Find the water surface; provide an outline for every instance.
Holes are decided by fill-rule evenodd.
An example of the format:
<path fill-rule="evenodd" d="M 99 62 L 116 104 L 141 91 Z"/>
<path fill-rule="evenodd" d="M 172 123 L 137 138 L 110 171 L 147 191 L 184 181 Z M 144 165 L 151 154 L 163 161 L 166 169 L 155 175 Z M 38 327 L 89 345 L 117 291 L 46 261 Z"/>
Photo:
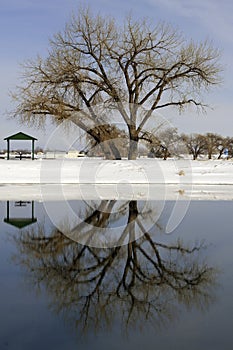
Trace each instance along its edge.
<path fill-rule="evenodd" d="M 232 348 L 233 305 L 233 231 L 233 201 L 192 201 L 184 218 L 178 227 L 169 234 L 165 234 L 165 228 L 175 203 L 168 200 L 163 207 L 158 202 L 116 201 L 106 200 L 96 202 L 70 201 L 69 205 L 81 220 L 78 225 L 67 222 L 66 235 L 57 228 L 47 215 L 44 204 L 37 202 L 0 202 L 1 219 L 0 254 L 0 275 L 1 279 L 0 298 L 0 349 L 6 349 L 102 349 L 140 349 L 144 346 L 148 349 L 222 349 L 227 350 Z M 79 243 L 85 236 L 87 243 L 99 242 L 105 244 L 106 233 L 110 237 L 112 233 L 118 236 L 118 241 L 125 243 L 112 245 L 108 248 L 102 248 L 93 244 L 84 245 Z M 62 203 L 51 202 L 55 212 L 59 212 Z"/>

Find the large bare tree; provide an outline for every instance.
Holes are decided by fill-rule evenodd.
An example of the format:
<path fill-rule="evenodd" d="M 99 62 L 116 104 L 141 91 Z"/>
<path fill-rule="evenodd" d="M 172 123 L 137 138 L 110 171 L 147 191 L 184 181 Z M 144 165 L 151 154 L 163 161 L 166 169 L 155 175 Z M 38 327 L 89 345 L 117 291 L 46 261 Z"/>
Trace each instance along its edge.
<path fill-rule="evenodd" d="M 153 116 L 154 112 L 172 106 L 181 109 L 191 104 L 199 108 L 206 107 L 202 100 L 203 92 L 220 82 L 219 52 L 207 42 L 197 43 L 185 40 L 177 30 L 167 25 L 159 23 L 154 26 L 144 19 L 139 21 L 126 17 L 122 26 L 118 25 L 112 18 L 93 15 L 89 9 L 80 9 L 77 15 L 74 15 L 63 31 L 55 35 L 51 41 L 47 57 L 39 57 L 24 64 L 23 72 L 24 79 L 21 85 L 13 95 L 18 103 L 14 115 L 20 117 L 22 121 L 41 125 L 49 114 L 57 124 L 68 119 L 73 121 L 99 143 L 106 142 L 116 158 L 120 156 L 114 144 L 114 139 L 118 138 L 117 128 L 111 128 L 117 115 L 128 134 L 129 140 L 128 159 L 135 159 L 137 155 L 138 142 L 143 128 L 148 127 L 154 120 Z"/>

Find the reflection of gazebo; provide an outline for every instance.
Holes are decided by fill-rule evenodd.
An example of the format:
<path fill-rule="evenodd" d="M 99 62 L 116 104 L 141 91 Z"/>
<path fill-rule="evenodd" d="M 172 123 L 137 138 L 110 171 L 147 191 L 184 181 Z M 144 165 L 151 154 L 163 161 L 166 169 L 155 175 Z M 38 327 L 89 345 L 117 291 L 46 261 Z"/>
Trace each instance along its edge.
<path fill-rule="evenodd" d="M 7 216 L 8 217 L 4 218 L 4 222 L 16 227 L 20 229 L 32 224 L 36 222 L 37 220 L 34 216 L 34 201 L 30 202 L 21 201 L 15 202 L 15 207 L 26 207 L 27 205 L 27 204 L 31 203 L 31 216 L 29 217 L 24 218 L 22 217 L 15 217 L 11 218 L 10 213 L 10 203 L 11 202 L 7 201 Z"/>
<path fill-rule="evenodd" d="M 9 161 L 10 155 L 10 140 L 31 140 L 32 142 L 32 160 L 34 160 L 34 143 L 37 139 L 33 137 L 22 132 L 18 132 L 20 133 L 17 133 L 8 137 L 7 137 L 3 139 L 7 141 L 7 158 Z"/>

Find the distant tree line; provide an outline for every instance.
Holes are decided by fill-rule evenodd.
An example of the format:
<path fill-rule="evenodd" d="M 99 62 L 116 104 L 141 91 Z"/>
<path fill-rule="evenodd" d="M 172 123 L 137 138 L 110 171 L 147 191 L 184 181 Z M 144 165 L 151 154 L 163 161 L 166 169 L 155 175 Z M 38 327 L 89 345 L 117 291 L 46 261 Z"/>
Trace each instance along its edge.
<path fill-rule="evenodd" d="M 233 137 L 224 137 L 218 134 L 212 133 L 207 133 L 203 135 L 201 134 L 181 135 L 187 148 L 192 155 L 193 159 L 197 159 L 201 155 L 207 155 L 208 159 L 212 159 L 213 155 L 217 155 L 217 159 L 221 159 L 224 154 L 228 158 L 233 158 Z"/>
<path fill-rule="evenodd" d="M 187 134 L 183 133 L 179 134 L 177 128 L 173 127 L 160 128 L 149 131 L 141 131 L 139 138 L 140 142 L 139 145 L 138 156 L 146 156 L 150 158 L 162 158 L 165 160 L 169 157 L 178 157 L 187 156 L 187 154 L 191 155 L 194 160 L 203 157 L 210 159 L 214 158 L 217 159 L 227 158 L 228 159 L 233 157 L 233 137 L 225 137 L 218 134 L 209 132 L 204 134 L 197 133 Z M 122 158 L 127 158 L 127 154 L 129 139 L 127 134 L 122 130 L 118 130 L 118 137 L 114 140 L 114 144 Z M 89 138 L 88 137 L 87 142 L 89 146 L 85 152 L 88 156 L 101 156 L 106 157 L 105 147 L 104 143 L 100 145 Z"/>
<path fill-rule="evenodd" d="M 183 154 L 191 154 L 194 160 L 201 156 L 205 156 L 209 159 L 215 158 L 220 159 L 224 157 L 228 159 L 233 157 L 233 137 L 225 137 L 215 133 L 209 133 L 202 134 L 198 133 L 186 134 L 178 134 L 177 129 L 172 127 L 164 130 L 157 134 L 152 134 L 145 132 L 141 137 L 145 144 L 149 152 L 148 156 L 152 158 L 162 158 L 166 160 L 169 157 L 180 156 Z"/>

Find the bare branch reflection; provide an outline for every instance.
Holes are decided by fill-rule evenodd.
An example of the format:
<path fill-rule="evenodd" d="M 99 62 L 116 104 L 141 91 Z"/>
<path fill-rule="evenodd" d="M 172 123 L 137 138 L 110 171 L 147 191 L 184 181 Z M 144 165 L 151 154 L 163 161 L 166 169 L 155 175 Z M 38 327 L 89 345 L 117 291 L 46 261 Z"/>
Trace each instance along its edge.
<path fill-rule="evenodd" d="M 89 206 L 85 206 L 84 212 L 80 211 L 77 216 L 81 219 L 78 224 L 71 227 L 73 221 L 67 222 L 67 217 L 63 222 L 59 222 L 60 231 L 64 233 L 71 239 L 84 245 L 100 248 L 109 248 L 124 245 L 136 240 L 145 234 L 143 233 L 148 230 L 153 226 L 157 220 L 155 213 L 159 216 L 162 206 L 161 201 L 157 201 L 155 208 L 148 208 L 145 201 L 136 201 L 134 200 L 128 201 L 106 200 L 102 200 L 98 203 L 97 201 Z M 147 224 L 145 228 L 140 224 L 142 221 Z"/>
<path fill-rule="evenodd" d="M 155 225 L 150 232 L 145 229 L 143 220 L 140 216 L 136 201 L 130 201 L 128 205 L 128 212 L 121 215 L 127 215 L 127 224 L 123 230 L 121 237 L 126 231 L 134 236 L 136 224 L 145 233 L 141 238 L 126 245 L 109 248 L 96 248 L 76 243 L 54 228 L 51 232 L 47 233 L 43 224 L 38 224 L 22 231 L 13 237 L 18 249 L 16 260 L 29 272 L 31 284 L 39 289 L 45 287 L 51 298 L 50 306 L 55 312 L 60 313 L 74 326 L 84 332 L 90 330 L 98 331 L 104 327 L 112 327 L 115 322 L 119 322 L 123 330 L 127 330 L 131 327 L 143 328 L 150 323 L 157 326 L 177 317 L 182 306 L 206 309 L 213 300 L 213 292 L 216 276 L 215 269 L 207 265 L 203 260 L 201 254 L 204 248 L 203 244 L 187 245 L 180 240 L 172 242 L 169 236 L 169 243 L 158 241 L 156 237 L 163 237 Z M 110 215 L 101 213 L 96 210 L 86 218 L 96 232 L 110 219 Z M 102 206 L 106 206 L 106 202 L 102 202 Z M 81 224 L 78 230 L 82 230 Z"/>

